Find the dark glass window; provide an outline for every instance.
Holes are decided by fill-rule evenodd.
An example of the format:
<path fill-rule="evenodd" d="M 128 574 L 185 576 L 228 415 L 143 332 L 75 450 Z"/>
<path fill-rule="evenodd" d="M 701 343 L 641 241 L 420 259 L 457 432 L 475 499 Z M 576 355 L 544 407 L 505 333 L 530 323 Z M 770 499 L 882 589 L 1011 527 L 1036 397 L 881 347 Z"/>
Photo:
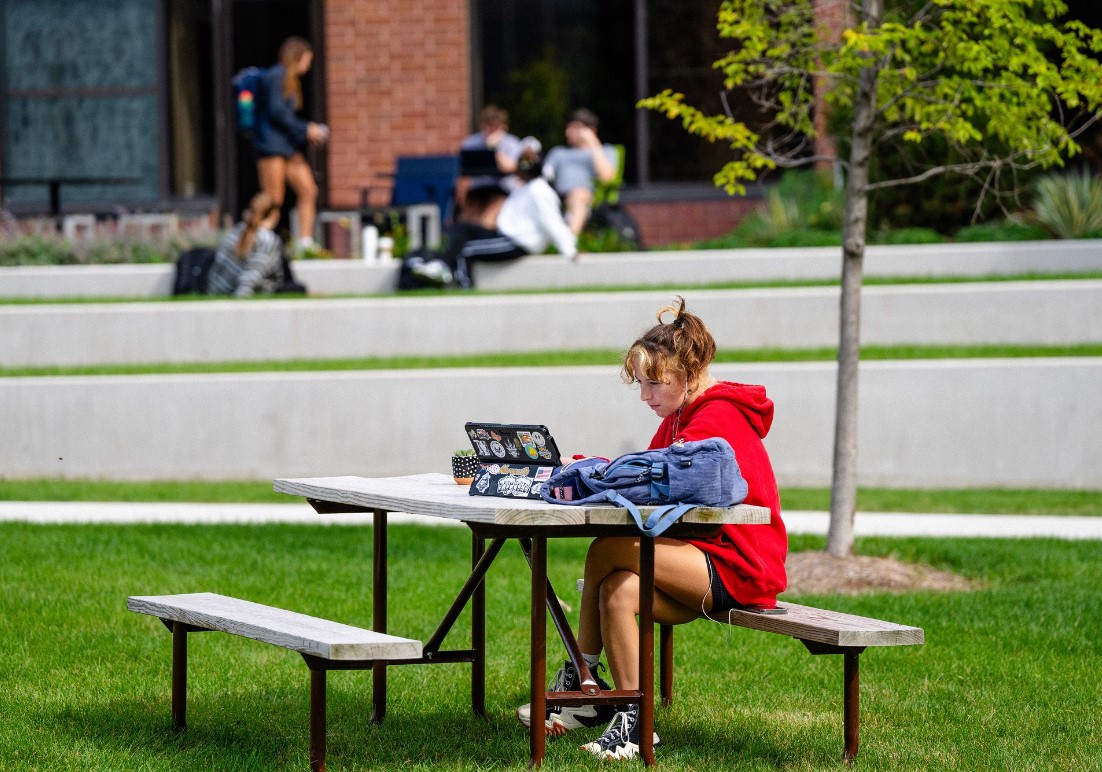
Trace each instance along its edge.
<path fill-rule="evenodd" d="M 548 147 L 561 143 L 565 119 L 575 107 L 589 107 L 601 117 L 601 139 L 626 146 L 626 180 L 637 183 L 636 75 L 635 0 L 481 0 L 476 5 L 475 94 L 510 111 L 513 133 L 535 135 Z M 691 102 L 708 111 L 721 112 L 722 78 L 711 66 L 724 50 L 715 28 L 720 1 L 646 0 L 644 4 L 648 22 L 645 64 L 647 96 L 668 87 L 685 93 Z M 707 182 L 727 159 L 725 148 L 688 135 L 680 125 L 654 113 L 647 116 L 650 182 Z"/>
<path fill-rule="evenodd" d="M 2 169 L 5 178 L 118 178 L 138 180 L 118 185 L 75 185 L 64 188 L 65 200 L 144 199 L 157 198 L 160 192 L 159 65 L 155 4 L 145 0 L 115 0 L 108 9 L 95 0 L 0 0 L 0 46 L 3 52 Z M 8 185 L 4 195 L 9 202 L 44 202 L 49 192 L 40 185 Z"/>

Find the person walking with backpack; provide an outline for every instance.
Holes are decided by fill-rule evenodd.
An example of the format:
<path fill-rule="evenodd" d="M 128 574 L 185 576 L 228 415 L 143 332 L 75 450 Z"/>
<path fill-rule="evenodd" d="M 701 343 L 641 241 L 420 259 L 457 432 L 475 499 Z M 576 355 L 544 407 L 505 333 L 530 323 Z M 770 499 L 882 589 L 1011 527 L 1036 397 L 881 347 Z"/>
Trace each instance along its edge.
<path fill-rule="evenodd" d="M 658 323 L 632 344 L 621 364 L 624 382 L 638 386 L 640 399 L 662 420 L 648 447 L 653 450 L 719 436 L 730 444 L 749 489 L 744 503 L 768 507 L 772 516 L 769 525 L 724 525 L 715 536 L 699 539 L 654 538 L 654 622 L 678 625 L 734 608 L 772 608 L 787 582 L 784 564 L 788 549 L 774 472 L 762 441 L 771 426 L 774 407 L 763 386 L 717 381 L 708 370 L 716 352 L 715 339 L 699 317 L 686 311 L 683 297 L 675 304 L 658 310 Z M 592 542 L 587 553 L 577 641 L 585 661 L 602 690 L 610 688 L 597 674 L 602 650 L 617 690 L 638 690 L 639 537 L 599 537 Z M 599 738 L 580 747 L 601 758 L 628 759 L 639 754 L 638 704 L 619 706 L 549 706 L 543 718 L 548 735 L 559 736 L 571 730 L 607 726 Z M 568 659 L 548 687 L 552 691 L 580 691 L 580 677 Z M 516 711 L 521 723 L 531 726 L 531 707 L 525 704 Z"/>
<path fill-rule="evenodd" d="M 328 141 L 329 130 L 326 125 L 305 120 L 296 114 L 303 106 L 301 78 L 311 69 L 314 50 L 304 38 L 294 36 L 285 40 L 279 49 L 278 62 L 263 73 L 260 103 L 264 114 L 254 138 L 254 143 L 260 188 L 272 198 L 278 208 L 282 206 L 287 185 L 291 187 L 296 196 L 295 210 L 297 215 L 298 241 L 292 248 L 297 252 L 312 247 L 318 188 L 313 172 L 305 156 L 306 147 L 323 145 Z"/>

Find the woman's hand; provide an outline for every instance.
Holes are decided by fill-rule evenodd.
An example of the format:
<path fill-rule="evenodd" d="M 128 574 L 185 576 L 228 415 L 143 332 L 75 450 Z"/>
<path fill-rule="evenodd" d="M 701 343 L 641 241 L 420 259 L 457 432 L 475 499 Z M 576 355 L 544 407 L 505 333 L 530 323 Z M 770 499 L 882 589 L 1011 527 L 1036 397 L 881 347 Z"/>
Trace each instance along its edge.
<path fill-rule="evenodd" d="M 311 145 L 318 146 L 324 145 L 328 141 L 329 135 L 329 128 L 324 124 L 312 122 L 308 124 L 306 134 L 307 140 Z"/>

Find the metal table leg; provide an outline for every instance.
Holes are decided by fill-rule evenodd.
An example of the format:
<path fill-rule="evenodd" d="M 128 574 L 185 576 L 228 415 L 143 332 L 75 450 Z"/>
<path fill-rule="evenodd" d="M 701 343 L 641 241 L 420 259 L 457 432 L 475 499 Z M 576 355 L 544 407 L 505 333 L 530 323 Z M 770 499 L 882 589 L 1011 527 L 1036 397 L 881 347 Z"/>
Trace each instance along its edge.
<path fill-rule="evenodd" d="M 473 712 L 487 719 L 485 703 L 486 671 L 486 595 L 485 582 L 481 580 L 475 590 L 471 602 L 472 619 L 471 624 L 471 644 L 474 655 L 471 674 L 472 680 L 471 695 Z M 477 568 L 485 550 L 485 540 L 472 533 L 472 569 Z"/>
<path fill-rule="evenodd" d="M 640 751 L 647 766 L 655 765 L 653 741 L 654 713 L 654 628 L 653 608 L 654 588 L 654 538 L 640 535 L 639 550 L 640 554 L 639 611 L 639 682 L 641 691 L 639 708 L 640 722 Z"/>
<path fill-rule="evenodd" d="M 387 632 L 387 514 L 384 510 L 374 509 L 373 514 L 373 630 L 382 634 Z M 377 661 L 372 672 L 373 687 L 372 698 L 373 710 L 369 720 L 374 723 L 382 723 L 386 710 L 386 661 Z"/>
<path fill-rule="evenodd" d="M 530 683 L 531 726 L 530 731 L 530 768 L 539 767 L 542 763 L 545 754 L 546 728 L 544 724 L 546 701 L 546 613 L 547 560 L 546 537 L 538 536 L 532 539 L 532 581 Z"/>

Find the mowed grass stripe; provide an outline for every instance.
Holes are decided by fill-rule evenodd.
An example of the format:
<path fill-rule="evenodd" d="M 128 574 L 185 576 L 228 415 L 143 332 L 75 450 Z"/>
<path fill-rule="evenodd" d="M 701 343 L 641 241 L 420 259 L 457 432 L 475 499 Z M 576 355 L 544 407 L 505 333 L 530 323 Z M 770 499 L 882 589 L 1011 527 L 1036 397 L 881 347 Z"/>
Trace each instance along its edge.
<path fill-rule="evenodd" d="M 313 300 L 336 300 L 381 298 L 392 299 L 446 296 L 480 296 L 659 292 L 676 292 L 714 290 L 771 289 L 839 286 L 838 278 L 808 278 L 804 279 L 780 279 L 635 285 L 591 285 L 578 287 L 456 290 L 431 288 L 394 292 L 341 295 L 336 294 L 309 298 Z M 864 276 L 863 285 L 877 286 L 1049 281 L 1070 281 L 1102 279 L 1101 271 L 1050 273 L 1031 272 L 1003 275 L 965 276 Z M 0 305 L 47 305 L 211 302 L 242 302 L 237 299 L 226 296 L 185 295 L 181 296 L 115 297 L 69 297 L 47 298 L 25 297 L 0 297 Z M 259 296 L 255 299 L 274 299 L 301 300 L 303 295 Z"/>
<path fill-rule="evenodd" d="M 469 355 L 378 357 L 334 359 L 187 363 L 151 363 L 81 366 L 14 367 L 0 368 L 0 377 L 80 376 L 161 374 L 193 374 L 424 369 L 486 367 L 520 367 L 617 366 L 623 351 L 608 349 L 592 350 L 509 352 Z M 869 346 L 863 348 L 861 355 L 864 360 L 901 360 L 1007 358 L 1102 357 L 1102 342 L 1071 345 Z M 717 352 L 716 363 L 747 363 L 831 361 L 837 358 L 836 348 L 808 349 L 728 349 Z"/>
<path fill-rule="evenodd" d="M 297 498 L 273 492 L 271 480 L 207 481 L 92 481 L 48 478 L 20 480 L 0 479 L 0 501 L 113 502 L 169 502 L 286 504 L 298 502 Z M 1086 490 L 1004 489 L 939 489 L 859 488 L 857 502 L 858 510 L 884 512 L 963 513 L 1027 515 L 1102 516 L 1102 491 Z M 784 510 L 827 511 L 830 503 L 830 489 L 785 487 L 780 493 Z"/>

